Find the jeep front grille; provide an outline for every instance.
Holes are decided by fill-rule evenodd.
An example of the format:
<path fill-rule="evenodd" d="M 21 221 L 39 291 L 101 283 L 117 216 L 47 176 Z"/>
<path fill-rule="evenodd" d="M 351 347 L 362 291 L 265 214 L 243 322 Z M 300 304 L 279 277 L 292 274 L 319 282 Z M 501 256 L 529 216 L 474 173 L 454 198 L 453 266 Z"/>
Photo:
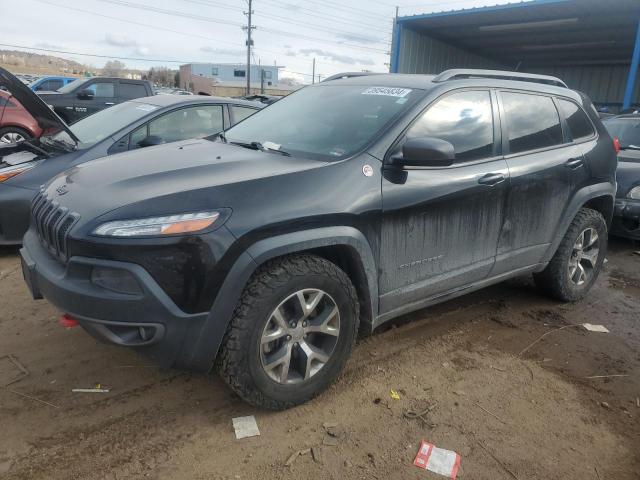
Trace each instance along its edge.
<path fill-rule="evenodd" d="M 45 193 L 41 192 L 36 197 L 32 203 L 31 216 L 33 226 L 42 244 L 55 256 L 62 261 L 66 260 L 67 246 L 67 235 L 72 226 L 80 218 L 77 214 L 69 211 L 66 207 L 60 206 L 59 203 L 48 199 Z"/>

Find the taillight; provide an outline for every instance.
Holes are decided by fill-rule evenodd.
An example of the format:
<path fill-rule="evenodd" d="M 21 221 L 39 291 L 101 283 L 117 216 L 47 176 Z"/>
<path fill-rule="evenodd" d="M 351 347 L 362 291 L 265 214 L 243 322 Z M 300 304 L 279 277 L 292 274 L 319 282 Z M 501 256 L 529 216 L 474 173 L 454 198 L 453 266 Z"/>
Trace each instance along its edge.
<path fill-rule="evenodd" d="M 21 164 L 4 168 L 0 168 L 0 183 L 5 181 L 22 173 L 31 169 L 36 166 L 37 162 L 29 162 Z"/>
<path fill-rule="evenodd" d="M 620 152 L 621 150 L 621 145 L 618 137 L 614 137 L 613 139 L 613 143 L 616 154 Z"/>

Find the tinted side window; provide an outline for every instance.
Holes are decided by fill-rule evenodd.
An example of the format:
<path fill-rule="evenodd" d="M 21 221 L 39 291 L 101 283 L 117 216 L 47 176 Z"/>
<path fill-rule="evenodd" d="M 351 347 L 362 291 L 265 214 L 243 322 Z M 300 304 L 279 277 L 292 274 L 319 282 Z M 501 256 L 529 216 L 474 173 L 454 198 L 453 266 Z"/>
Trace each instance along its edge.
<path fill-rule="evenodd" d="M 100 82 L 98 83 L 94 83 L 90 85 L 87 89 L 93 92 L 96 98 L 111 98 L 115 96 L 115 91 L 114 84 L 109 82 Z"/>
<path fill-rule="evenodd" d="M 207 105 L 205 106 L 189 107 L 166 114 L 150 122 L 148 133 L 151 136 L 159 136 L 167 143 L 181 140 L 206 137 L 218 133 L 223 130 L 223 114 L 222 106 L 218 105 Z M 134 137 L 142 135 L 141 128 L 132 135 L 132 145 L 136 144 Z"/>
<path fill-rule="evenodd" d="M 505 111 L 506 119 L 505 123 L 507 128 L 510 152 L 516 153 L 563 144 L 563 136 L 559 116 L 552 99 L 541 95 L 524 94 L 509 92 L 500 92 Z"/>
<path fill-rule="evenodd" d="M 427 136 L 439 138 L 450 142 L 454 146 L 457 159 L 466 161 L 493 156 L 494 137 L 491 98 L 488 91 L 467 91 L 448 95 L 439 100 L 424 113 L 410 129 L 407 134 L 408 138 L 422 137 Z"/>
<path fill-rule="evenodd" d="M 570 101 L 558 99 L 561 111 L 566 119 L 573 141 L 592 136 L 594 133 L 593 127 L 585 112 L 577 105 Z"/>
<path fill-rule="evenodd" d="M 246 107 L 235 106 L 231 106 L 233 113 L 234 122 L 237 123 L 252 115 L 257 112 L 257 109 L 250 108 Z"/>
<path fill-rule="evenodd" d="M 148 96 L 147 92 L 144 86 L 140 84 L 126 83 L 121 82 L 119 90 L 119 96 L 124 99 L 133 99 Z"/>

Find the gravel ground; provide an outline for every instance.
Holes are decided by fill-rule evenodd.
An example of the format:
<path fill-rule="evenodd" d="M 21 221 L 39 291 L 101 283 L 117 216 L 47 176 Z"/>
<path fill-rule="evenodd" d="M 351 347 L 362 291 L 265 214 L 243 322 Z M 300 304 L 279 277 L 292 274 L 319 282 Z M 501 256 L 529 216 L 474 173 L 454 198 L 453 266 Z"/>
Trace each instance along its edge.
<path fill-rule="evenodd" d="M 56 322 L 60 313 L 44 301 L 32 302 L 22 281 L 16 249 L 0 249 L 0 284 L 2 303 L 0 355 L 12 354 L 31 374 L 0 391 L 0 479 L 300 479 L 416 479 L 443 478 L 412 466 L 421 438 L 461 454 L 460 479 L 639 479 L 640 461 L 640 258 L 631 242 L 612 240 L 607 266 L 587 300 L 574 304 L 559 304 L 541 295 L 525 277 L 401 318 L 357 345 L 344 373 L 329 390 L 310 403 L 284 412 L 258 411 L 240 401 L 215 377 L 157 369 L 135 352 L 98 343 L 79 328 L 63 329 Z M 262 436 L 235 440 L 231 417 L 255 414 Z M 578 326 L 551 332 L 523 354 L 519 353 L 546 332 L 584 322 L 605 325 L 612 333 L 591 333 Z M 0 358 L 0 386 L 15 378 L 20 372 L 5 358 Z M 100 394 L 73 394 L 70 389 L 92 387 L 98 382 L 111 392 Z M 326 423 L 335 423 L 333 441 L 326 442 Z M 292 454 L 313 447 L 315 456 L 305 453 L 286 465 Z M 423 418 L 406 418 L 406 412 L 430 410 Z M 398 391 L 400 400 L 391 399 L 390 389 Z M 619 375 L 606 378 L 586 378 L 599 375 Z"/>

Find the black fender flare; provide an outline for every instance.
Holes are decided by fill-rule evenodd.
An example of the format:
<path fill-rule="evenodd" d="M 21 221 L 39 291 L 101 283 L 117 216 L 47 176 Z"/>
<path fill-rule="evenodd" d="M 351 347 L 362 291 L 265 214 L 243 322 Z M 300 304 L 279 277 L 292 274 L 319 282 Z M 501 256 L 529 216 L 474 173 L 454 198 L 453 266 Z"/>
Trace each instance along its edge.
<path fill-rule="evenodd" d="M 545 254 L 542 261 L 546 264 L 552 259 L 567 231 L 571 223 L 581 208 L 592 199 L 600 197 L 606 196 L 611 198 L 611 209 L 612 213 L 615 200 L 616 190 L 616 184 L 611 182 L 605 182 L 587 186 L 582 188 L 576 192 L 565 210 L 557 229 L 556 234 Z M 606 224 L 610 224 L 612 218 L 605 218 Z"/>
<path fill-rule="evenodd" d="M 189 332 L 183 345 L 189 349 L 189 359 L 184 363 L 191 369 L 206 371 L 212 367 L 233 314 L 235 308 L 246 284 L 258 267 L 270 259 L 316 248 L 335 246 L 346 246 L 351 248 L 357 253 L 365 274 L 368 288 L 372 318 L 376 318 L 378 310 L 378 293 L 377 272 L 372 249 L 362 232 L 351 226 L 333 226 L 293 232 L 264 239 L 256 242 L 240 255 L 229 271 L 218 293 L 211 309 L 201 328 Z"/>

